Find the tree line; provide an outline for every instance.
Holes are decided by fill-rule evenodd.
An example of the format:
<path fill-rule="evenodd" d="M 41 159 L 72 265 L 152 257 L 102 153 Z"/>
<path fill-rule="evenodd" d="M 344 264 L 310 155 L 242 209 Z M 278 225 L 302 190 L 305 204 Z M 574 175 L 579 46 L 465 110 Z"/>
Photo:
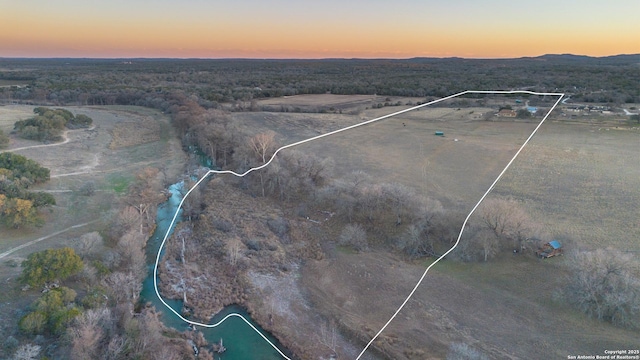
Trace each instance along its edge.
<path fill-rule="evenodd" d="M 571 95 L 575 101 L 623 104 L 640 102 L 640 93 L 636 85 L 640 79 L 636 70 L 637 56 L 608 58 L 576 58 L 550 57 L 511 59 L 430 59 L 384 60 L 136 60 L 133 64 L 125 65 L 115 61 L 95 60 L 71 61 L 67 64 L 54 59 L 47 60 L 25 59 L 21 60 L 1 59 L 0 63 L 15 69 L 10 73 L 0 72 L 0 78 L 9 76 L 29 79 L 29 87 L 0 88 L 0 97 L 7 100 L 64 105 L 140 105 L 158 108 L 170 107 L 168 95 L 175 92 L 183 92 L 189 96 L 194 96 L 201 105 L 207 108 L 217 107 L 221 104 L 255 99 L 303 94 L 373 94 L 389 96 L 428 97 L 440 97 L 470 89 L 524 89 L 545 92 L 564 92 Z"/>

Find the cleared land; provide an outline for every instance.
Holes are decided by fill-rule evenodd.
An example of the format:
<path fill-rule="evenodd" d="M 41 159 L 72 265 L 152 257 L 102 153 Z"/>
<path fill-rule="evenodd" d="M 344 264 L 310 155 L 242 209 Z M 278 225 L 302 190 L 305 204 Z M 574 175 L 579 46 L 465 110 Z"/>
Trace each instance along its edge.
<path fill-rule="evenodd" d="M 467 343 L 496 358 L 555 358 L 580 353 L 602 353 L 603 349 L 627 347 L 637 342 L 638 332 L 617 329 L 605 323 L 590 320 L 558 301 L 555 295 L 565 280 L 564 257 L 542 262 L 530 256 L 503 253 L 494 261 L 486 264 L 446 262 L 437 266 L 411 302 L 375 345 L 392 358 L 443 358 L 451 341 Z M 640 166 L 634 159 L 640 134 L 637 130 L 613 131 L 588 123 L 566 123 L 557 113 L 549 121 L 495 189 L 494 196 L 512 196 L 538 221 L 545 225 L 547 236 L 562 239 L 569 253 L 579 247 L 594 248 L 612 246 L 621 250 L 639 251 L 637 205 L 640 201 Z M 336 178 L 353 170 L 363 170 L 380 182 L 396 181 L 412 187 L 428 197 L 439 200 L 445 208 L 469 209 L 496 176 L 540 119 L 521 120 L 486 117 L 488 111 L 497 111 L 484 106 L 468 107 L 449 106 L 417 111 L 380 123 L 301 146 L 297 150 L 334 158 Z M 300 269 L 302 288 L 306 300 L 326 318 L 335 319 L 343 333 L 366 342 L 392 314 L 424 270 L 425 263 L 408 263 L 389 254 L 376 252 L 360 254 L 339 250 L 333 257 L 308 263 Z M 398 110 L 403 107 L 364 110 L 357 115 L 326 114 L 236 113 L 233 118 L 256 133 L 266 130 L 275 130 L 282 145 Z M 334 238 L 342 225 L 336 218 L 316 225 L 311 232 L 319 242 Z M 320 214 L 311 214 L 311 220 L 322 220 Z M 434 136 L 435 131 L 444 131 L 444 137 Z M 511 103 L 509 99 L 494 102 Z"/>

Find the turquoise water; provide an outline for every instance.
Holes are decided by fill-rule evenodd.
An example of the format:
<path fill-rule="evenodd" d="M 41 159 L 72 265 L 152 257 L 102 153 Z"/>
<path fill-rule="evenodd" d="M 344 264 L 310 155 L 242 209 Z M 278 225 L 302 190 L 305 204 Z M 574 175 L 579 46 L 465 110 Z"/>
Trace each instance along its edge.
<path fill-rule="evenodd" d="M 215 359 L 232 360 L 280 360 L 284 358 L 248 325 L 239 317 L 230 317 L 222 324 L 215 328 L 198 327 L 197 331 L 202 331 L 209 344 L 218 343 L 222 339 L 227 351 L 223 354 L 216 354 Z M 147 243 L 146 252 L 149 276 L 144 280 L 141 295 L 141 301 L 145 303 L 149 302 L 162 314 L 161 319 L 166 326 L 181 331 L 188 330 L 188 324 L 166 308 L 157 296 L 153 284 L 154 272 L 154 265 L 159 247 L 177 209 L 181 200 L 182 183 L 177 183 L 170 186 L 171 197 L 164 203 L 159 206 L 156 219 L 156 230 Z M 209 323 L 213 324 L 231 313 L 238 313 L 242 315 L 264 334 L 277 346 L 282 349 L 280 345 L 251 319 L 245 310 L 238 306 L 228 306 L 212 318 Z M 164 299 L 172 308 L 180 312 L 182 308 L 182 301 Z"/>

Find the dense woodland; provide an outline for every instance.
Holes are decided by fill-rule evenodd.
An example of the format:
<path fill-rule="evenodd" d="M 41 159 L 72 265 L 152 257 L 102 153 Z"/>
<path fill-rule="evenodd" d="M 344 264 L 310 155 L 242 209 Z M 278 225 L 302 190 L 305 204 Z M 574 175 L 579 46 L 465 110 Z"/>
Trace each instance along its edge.
<path fill-rule="evenodd" d="M 170 94 L 179 91 L 195 100 L 205 108 L 216 108 L 222 103 L 299 94 L 373 94 L 393 96 L 440 97 L 470 89 L 524 89 L 536 91 L 560 91 L 569 94 L 577 101 L 619 104 L 640 102 L 640 73 L 637 69 L 640 55 L 624 55 L 601 58 L 567 55 L 546 55 L 535 58 L 503 59 L 488 60 L 451 58 L 447 59 L 419 58 L 403 60 L 200 60 L 136 59 L 132 60 L 42 59 L 0 59 L 0 81 L 23 82 L 27 86 L 0 87 L 0 99 L 7 101 L 47 103 L 54 105 L 140 105 L 167 110 L 172 104 Z"/>

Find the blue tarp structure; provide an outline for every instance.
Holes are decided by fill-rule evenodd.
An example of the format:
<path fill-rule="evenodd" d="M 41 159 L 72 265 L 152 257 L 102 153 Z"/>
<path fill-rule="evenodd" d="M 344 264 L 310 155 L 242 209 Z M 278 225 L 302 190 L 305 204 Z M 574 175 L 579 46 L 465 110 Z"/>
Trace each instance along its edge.
<path fill-rule="evenodd" d="M 556 240 L 552 240 L 554 241 L 550 241 L 549 244 L 550 245 L 555 249 L 557 249 L 561 248 L 561 244 Z"/>

